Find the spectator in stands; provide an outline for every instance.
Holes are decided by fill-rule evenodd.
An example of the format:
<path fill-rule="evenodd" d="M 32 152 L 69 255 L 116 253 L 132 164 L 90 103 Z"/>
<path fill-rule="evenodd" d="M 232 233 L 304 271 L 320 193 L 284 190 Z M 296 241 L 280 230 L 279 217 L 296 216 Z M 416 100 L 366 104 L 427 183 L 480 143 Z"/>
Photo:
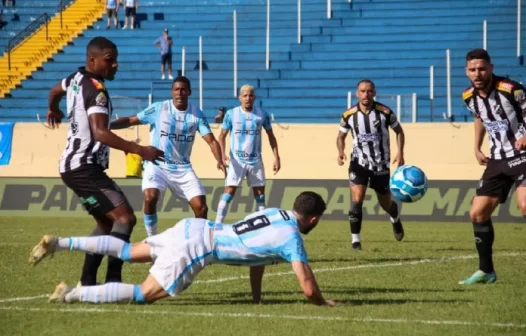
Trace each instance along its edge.
<path fill-rule="evenodd" d="M 2 8 L 0 8 L 0 29 L 4 28 L 3 27 L 3 13 L 4 9 Z"/>
<path fill-rule="evenodd" d="M 11 3 L 12 7 L 15 7 L 16 5 L 16 0 L 2 0 L 3 6 L 5 7 L 9 7 L 9 3 Z"/>
<path fill-rule="evenodd" d="M 127 29 L 128 27 L 128 22 L 130 19 L 130 29 L 134 29 L 135 25 L 136 13 L 139 7 L 139 0 L 122 0 L 121 4 L 123 1 L 125 5 L 125 20 L 124 24 L 123 29 Z"/>
<path fill-rule="evenodd" d="M 116 30 L 118 27 L 118 20 L 117 16 L 118 10 L 120 6 L 119 2 L 116 0 L 106 0 L 106 5 L 107 21 L 107 25 L 106 29 L 109 29 L 111 24 L 111 19 L 113 16 L 114 26 Z"/>
<path fill-rule="evenodd" d="M 223 120 L 227 109 L 225 108 L 227 107 L 220 107 L 218 111 L 218 114 L 214 117 L 215 121 L 215 123 L 223 123 Z"/>
<path fill-rule="evenodd" d="M 161 53 L 161 75 L 162 73 L 161 79 L 164 80 L 165 78 L 165 70 L 166 64 L 168 67 L 168 74 L 169 72 L 168 78 L 173 81 L 172 70 L 172 46 L 173 42 L 171 38 L 168 33 L 168 29 L 164 29 L 163 34 L 153 42 L 160 49 Z"/>

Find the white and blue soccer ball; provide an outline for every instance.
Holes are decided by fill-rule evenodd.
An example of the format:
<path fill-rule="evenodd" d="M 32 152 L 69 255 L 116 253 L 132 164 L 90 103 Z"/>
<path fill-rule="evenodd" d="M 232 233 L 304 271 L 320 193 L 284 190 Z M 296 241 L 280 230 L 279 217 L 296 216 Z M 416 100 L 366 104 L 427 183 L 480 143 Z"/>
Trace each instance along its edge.
<path fill-rule="evenodd" d="M 418 167 L 410 165 L 403 165 L 396 169 L 390 179 L 390 189 L 394 197 L 401 202 L 410 203 L 420 200 L 425 194 L 428 188 L 428 181 L 424 172 Z"/>

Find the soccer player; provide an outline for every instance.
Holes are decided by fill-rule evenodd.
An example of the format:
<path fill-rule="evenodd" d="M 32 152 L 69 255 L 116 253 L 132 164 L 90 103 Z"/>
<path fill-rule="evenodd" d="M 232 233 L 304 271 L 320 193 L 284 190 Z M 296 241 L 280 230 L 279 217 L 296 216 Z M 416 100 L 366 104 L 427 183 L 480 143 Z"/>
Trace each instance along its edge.
<path fill-rule="evenodd" d="M 240 88 L 239 99 L 242 105 L 228 111 L 224 117 L 222 128 L 219 138 L 223 157 L 228 167 L 224 193 L 218 205 L 216 223 L 222 223 L 228 211 L 228 207 L 237 189 L 246 176 L 248 186 L 252 188 L 256 203 L 256 210 L 259 211 L 265 208 L 265 173 L 262 160 L 261 137 L 262 128 L 266 131 L 274 157 L 273 171 L 275 175 L 280 169 L 280 160 L 277 142 L 273 132 L 269 115 L 261 109 L 253 106 L 256 98 L 253 86 L 245 85 Z M 225 155 L 225 143 L 226 137 L 229 132 L 231 137 L 230 158 Z"/>
<path fill-rule="evenodd" d="M 349 212 L 349 219 L 352 238 L 352 248 L 359 251 L 362 247 L 360 237 L 362 222 L 362 208 L 365 195 L 368 186 L 375 191 L 380 205 L 389 215 L 392 225 L 395 239 L 400 242 L 404 236 L 404 231 L 399 215 L 398 205 L 393 201 L 389 186 L 390 172 L 390 145 L 389 126 L 393 129 L 396 134 L 398 153 L 392 161 L 400 166 L 404 164 L 404 146 L 405 138 L 403 130 L 396 116 L 390 108 L 374 100 L 376 93 L 374 82 L 365 78 L 358 83 L 356 93 L 359 103 L 346 110 L 342 116 L 339 133 L 337 139 L 337 146 L 338 152 L 337 163 L 341 166 L 347 158 L 345 152 L 345 141 L 347 134 L 351 132 L 353 139 L 352 155 L 349 167 L 349 179 L 351 194 L 351 208 Z"/>
<path fill-rule="evenodd" d="M 148 237 L 157 234 L 157 204 L 161 192 L 168 187 L 175 196 L 187 200 L 197 218 L 207 218 L 208 208 L 206 202 L 206 193 L 200 181 L 193 170 L 190 159 L 196 132 L 199 132 L 205 141 L 210 147 L 217 163 L 217 168 L 221 170 L 226 174 L 226 169 L 221 156 L 221 149 L 210 128 L 205 116 L 202 111 L 188 101 L 191 91 L 191 85 L 189 79 L 183 76 L 175 77 L 172 86 L 172 99 L 159 102 L 153 104 L 135 116 L 121 118 L 111 122 L 111 129 L 119 129 L 141 124 L 150 124 L 150 142 L 165 152 L 165 162 L 158 164 L 146 163 L 143 172 L 142 186 L 144 201 L 144 223 Z"/>
<path fill-rule="evenodd" d="M 30 253 L 29 263 L 35 265 L 43 259 L 57 251 L 70 250 L 87 251 L 115 256 L 130 262 L 153 262 L 149 275 L 141 285 L 123 284 L 119 283 L 88 287 L 68 287 L 63 281 L 57 286 L 49 301 L 66 303 L 79 302 L 106 303 L 118 302 L 149 303 L 171 296 L 176 296 L 188 287 L 203 268 L 210 264 L 247 265 L 257 265 L 259 272 L 251 272 L 250 280 L 254 302 L 260 302 L 262 277 L 264 272 L 264 265 L 284 261 L 290 262 L 306 297 L 315 305 L 334 305 L 334 302 L 324 299 L 307 260 L 307 256 L 300 233 L 307 234 L 316 227 L 326 208 L 326 204 L 319 194 L 307 191 L 298 195 L 294 203 L 292 211 L 270 208 L 251 214 L 243 220 L 232 225 L 226 225 L 202 219 L 190 218 L 182 220 L 173 227 L 158 235 L 150 237 L 141 242 L 131 244 L 110 236 L 94 237 L 76 237 L 62 238 L 45 235 Z"/>
<path fill-rule="evenodd" d="M 59 172 L 64 183 L 76 194 L 87 211 L 96 220 L 96 227 L 91 236 L 109 235 L 128 242 L 136 221 L 133 210 L 123 192 L 105 173 L 109 163 L 109 146 L 124 152 L 138 154 L 147 161 L 163 160 L 164 152 L 154 147 L 143 147 L 134 142 L 124 140 L 110 131 L 109 126 L 112 115 L 112 106 L 109 94 L 104 84 L 105 80 L 113 80 L 117 71 L 117 61 L 118 53 L 116 45 L 104 37 L 95 37 L 88 43 L 86 64 L 54 86 L 49 93 L 47 121 L 51 128 L 59 127 L 64 114 L 58 107 L 62 97 L 67 96 L 67 105 L 69 125 L 67 143 L 59 162 Z M 103 257 L 99 254 L 86 253 L 81 279 L 82 286 L 96 285 L 97 271 Z M 114 257 L 109 257 L 106 282 L 121 282 L 122 261 Z"/>
<path fill-rule="evenodd" d="M 479 257 L 479 269 L 469 277 L 461 281 L 460 284 L 489 283 L 495 282 L 497 278 L 492 259 L 492 247 L 494 240 L 494 231 L 491 216 L 496 207 L 501 203 L 505 203 L 513 186 L 515 186 L 518 205 L 522 214 L 526 216 L 526 129 L 524 117 L 526 113 L 526 95 L 524 86 L 514 81 L 493 74 L 493 67 L 489 54 L 483 49 L 475 49 L 468 52 L 466 58 L 466 74 L 471 82 L 472 86 L 463 92 L 463 99 L 466 105 L 475 117 L 474 122 L 475 131 L 474 154 L 480 165 L 486 166 L 485 170 L 477 187 L 470 211 L 470 215 L 473 225 L 476 246 Z M 486 131 L 489 137 L 490 153 L 489 159 L 481 149 Z"/>

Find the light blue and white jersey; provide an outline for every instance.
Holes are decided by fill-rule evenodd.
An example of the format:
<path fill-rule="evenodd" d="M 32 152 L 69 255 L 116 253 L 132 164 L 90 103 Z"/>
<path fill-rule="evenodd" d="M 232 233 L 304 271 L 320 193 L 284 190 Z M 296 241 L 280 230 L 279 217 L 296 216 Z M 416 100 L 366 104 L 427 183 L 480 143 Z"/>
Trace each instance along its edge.
<path fill-rule="evenodd" d="M 203 136 L 212 132 L 205 116 L 201 110 L 189 103 L 186 111 L 178 111 L 171 100 L 164 101 L 155 103 L 136 115 L 141 123 L 150 125 L 150 142 L 152 146 L 164 151 L 165 155 L 165 162 L 159 162 L 159 167 L 172 171 L 185 171 L 192 169 L 190 158 L 195 137 L 196 131 Z"/>
<path fill-rule="evenodd" d="M 299 261 L 307 263 L 307 256 L 302 238 L 299 231 L 297 219 L 291 211 L 287 211 L 276 208 L 268 208 L 252 214 L 240 221 L 231 225 L 214 223 L 213 254 L 217 263 L 235 265 L 259 265 L 270 264 L 285 260 L 286 262 Z"/>
<path fill-rule="evenodd" d="M 254 107 L 252 112 L 244 112 L 240 106 L 226 112 L 222 126 L 223 129 L 230 131 L 231 142 L 230 153 L 230 157 L 236 159 L 240 162 L 250 164 L 254 164 L 261 161 L 262 145 L 262 137 L 261 135 L 262 129 L 268 130 L 272 130 L 271 121 L 269 115 L 260 108 Z"/>
<path fill-rule="evenodd" d="M 107 0 L 107 4 L 106 8 L 109 9 L 116 9 L 117 4 L 117 0 Z"/>

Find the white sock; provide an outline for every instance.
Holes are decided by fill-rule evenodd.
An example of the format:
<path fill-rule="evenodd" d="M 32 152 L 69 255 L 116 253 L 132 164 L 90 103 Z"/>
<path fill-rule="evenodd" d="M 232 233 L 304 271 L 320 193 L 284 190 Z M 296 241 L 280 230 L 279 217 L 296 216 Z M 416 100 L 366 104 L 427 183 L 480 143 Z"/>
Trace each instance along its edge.
<path fill-rule="evenodd" d="M 79 237 L 59 238 L 57 245 L 57 250 L 71 250 L 82 251 L 88 253 L 107 255 L 119 258 L 125 261 L 130 261 L 131 257 L 130 254 L 131 244 L 109 235 L 104 235 L 106 236 Z"/>
<path fill-rule="evenodd" d="M 360 234 L 352 234 L 352 243 L 359 242 L 360 242 Z"/>
<path fill-rule="evenodd" d="M 134 300 L 135 286 L 136 285 L 119 283 L 107 283 L 107 284 L 96 286 L 92 286 L 76 287 L 66 294 L 65 301 L 69 303 L 74 302 L 108 303 L 129 303 Z"/>
<path fill-rule="evenodd" d="M 398 222 L 400 217 L 399 216 L 395 218 L 391 217 L 390 216 L 390 220 L 393 224 L 397 222 Z"/>
<path fill-rule="evenodd" d="M 225 193 L 224 193 L 221 198 L 218 205 L 217 213 L 215 222 L 218 223 L 223 223 L 224 219 L 226 216 L 228 212 L 229 205 L 232 200 L 232 195 Z"/>

